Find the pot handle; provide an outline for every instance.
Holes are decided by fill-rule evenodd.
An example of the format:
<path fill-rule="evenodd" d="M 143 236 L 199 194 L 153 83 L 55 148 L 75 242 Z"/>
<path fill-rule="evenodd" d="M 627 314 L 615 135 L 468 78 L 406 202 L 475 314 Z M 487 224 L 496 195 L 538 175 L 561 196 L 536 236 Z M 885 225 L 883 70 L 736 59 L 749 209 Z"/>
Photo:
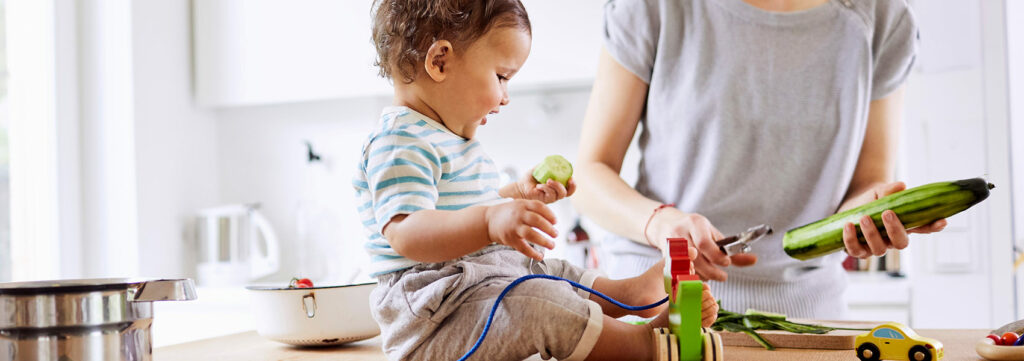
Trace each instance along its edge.
<path fill-rule="evenodd" d="M 304 295 L 302 299 L 303 306 L 303 310 L 305 311 L 307 318 L 313 318 L 316 313 L 316 303 L 314 293 L 309 293 L 311 294 Z"/>
<path fill-rule="evenodd" d="M 197 298 L 194 283 L 191 279 L 160 279 L 156 280 L 145 281 L 135 284 L 136 288 L 129 288 L 129 301 L 134 302 L 169 301 L 181 301 L 194 300 Z"/>

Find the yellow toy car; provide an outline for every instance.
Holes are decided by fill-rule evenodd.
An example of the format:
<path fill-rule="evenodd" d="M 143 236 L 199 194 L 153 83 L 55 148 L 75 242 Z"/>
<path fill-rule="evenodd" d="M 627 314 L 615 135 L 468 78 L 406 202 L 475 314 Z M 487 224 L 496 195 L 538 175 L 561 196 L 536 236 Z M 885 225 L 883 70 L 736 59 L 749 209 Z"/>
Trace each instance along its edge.
<path fill-rule="evenodd" d="M 878 326 L 867 333 L 857 336 L 855 340 L 857 356 L 862 361 L 896 360 L 919 361 L 937 361 L 943 357 L 943 346 L 941 342 L 935 339 L 921 336 L 905 325 L 894 322 L 890 322 Z"/>

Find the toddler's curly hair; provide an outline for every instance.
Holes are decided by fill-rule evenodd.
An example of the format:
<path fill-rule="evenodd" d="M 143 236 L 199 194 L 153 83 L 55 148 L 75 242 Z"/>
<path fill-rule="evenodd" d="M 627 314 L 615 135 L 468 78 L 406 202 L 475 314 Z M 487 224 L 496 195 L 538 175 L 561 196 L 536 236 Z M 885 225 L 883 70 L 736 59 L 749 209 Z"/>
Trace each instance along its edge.
<path fill-rule="evenodd" d="M 375 65 L 379 67 L 380 77 L 395 79 L 397 74 L 405 84 L 412 83 L 422 66 L 426 53 L 432 43 L 438 40 L 447 40 L 457 48 L 464 48 L 493 28 L 506 26 L 519 28 L 531 33 L 531 25 L 525 9 L 519 0 L 374 0 L 372 37 L 377 53 Z"/>

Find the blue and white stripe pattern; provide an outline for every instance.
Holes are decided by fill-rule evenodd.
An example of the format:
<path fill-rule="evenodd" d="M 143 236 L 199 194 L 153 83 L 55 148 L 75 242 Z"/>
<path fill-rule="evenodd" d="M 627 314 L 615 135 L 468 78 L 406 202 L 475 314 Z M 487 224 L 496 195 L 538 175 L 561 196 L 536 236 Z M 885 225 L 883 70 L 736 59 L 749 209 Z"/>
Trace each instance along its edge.
<path fill-rule="evenodd" d="M 412 213 L 421 210 L 456 210 L 475 205 L 495 204 L 501 200 L 498 194 L 500 179 L 494 163 L 485 153 L 477 139 L 465 139 L 449 130 L 441 124 L 407 107 L 397 106 L 384 108 L 379 128 L 370 134 L 363 146 L 363 155 L 353 182 L 360 204 L 358 210 L 368 237 L 365 248 L 371 257 L 370 272 L 373 277 L 415 266 L 418 262 L 405 258 L 394 251 L 381 233 L 383 227 L 396 215 Z"/>

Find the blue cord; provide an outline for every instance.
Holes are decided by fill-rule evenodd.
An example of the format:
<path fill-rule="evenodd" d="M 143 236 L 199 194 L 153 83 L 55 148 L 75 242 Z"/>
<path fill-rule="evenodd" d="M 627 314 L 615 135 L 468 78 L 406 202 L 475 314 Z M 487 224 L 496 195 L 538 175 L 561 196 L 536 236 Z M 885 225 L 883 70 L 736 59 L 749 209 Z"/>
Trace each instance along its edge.
<path fill-rule="evenodd" d="M 519 284 L 527 280 L 538 278 L 566 281 L 576 288 L 582 289 L 590 293 L 594 294 L 611 303 L 626 310 L 637 311 L 644 310 L 656 307 L 668 301 L 668 296 L 660 301 L 653 304 L 642 306 L 630 306 L 619 302 L 595 290 L 570 280 L 560 277 L 543 274 L 533 274 L 520 277 L 504 288 L 497 298 L 491 310 L 484 328 L 477 341 L 467 353 L 458 360 L 463 361 L 469 358 L 480 347 L 488 332 L 500 302 L 510 290 Z"/>

